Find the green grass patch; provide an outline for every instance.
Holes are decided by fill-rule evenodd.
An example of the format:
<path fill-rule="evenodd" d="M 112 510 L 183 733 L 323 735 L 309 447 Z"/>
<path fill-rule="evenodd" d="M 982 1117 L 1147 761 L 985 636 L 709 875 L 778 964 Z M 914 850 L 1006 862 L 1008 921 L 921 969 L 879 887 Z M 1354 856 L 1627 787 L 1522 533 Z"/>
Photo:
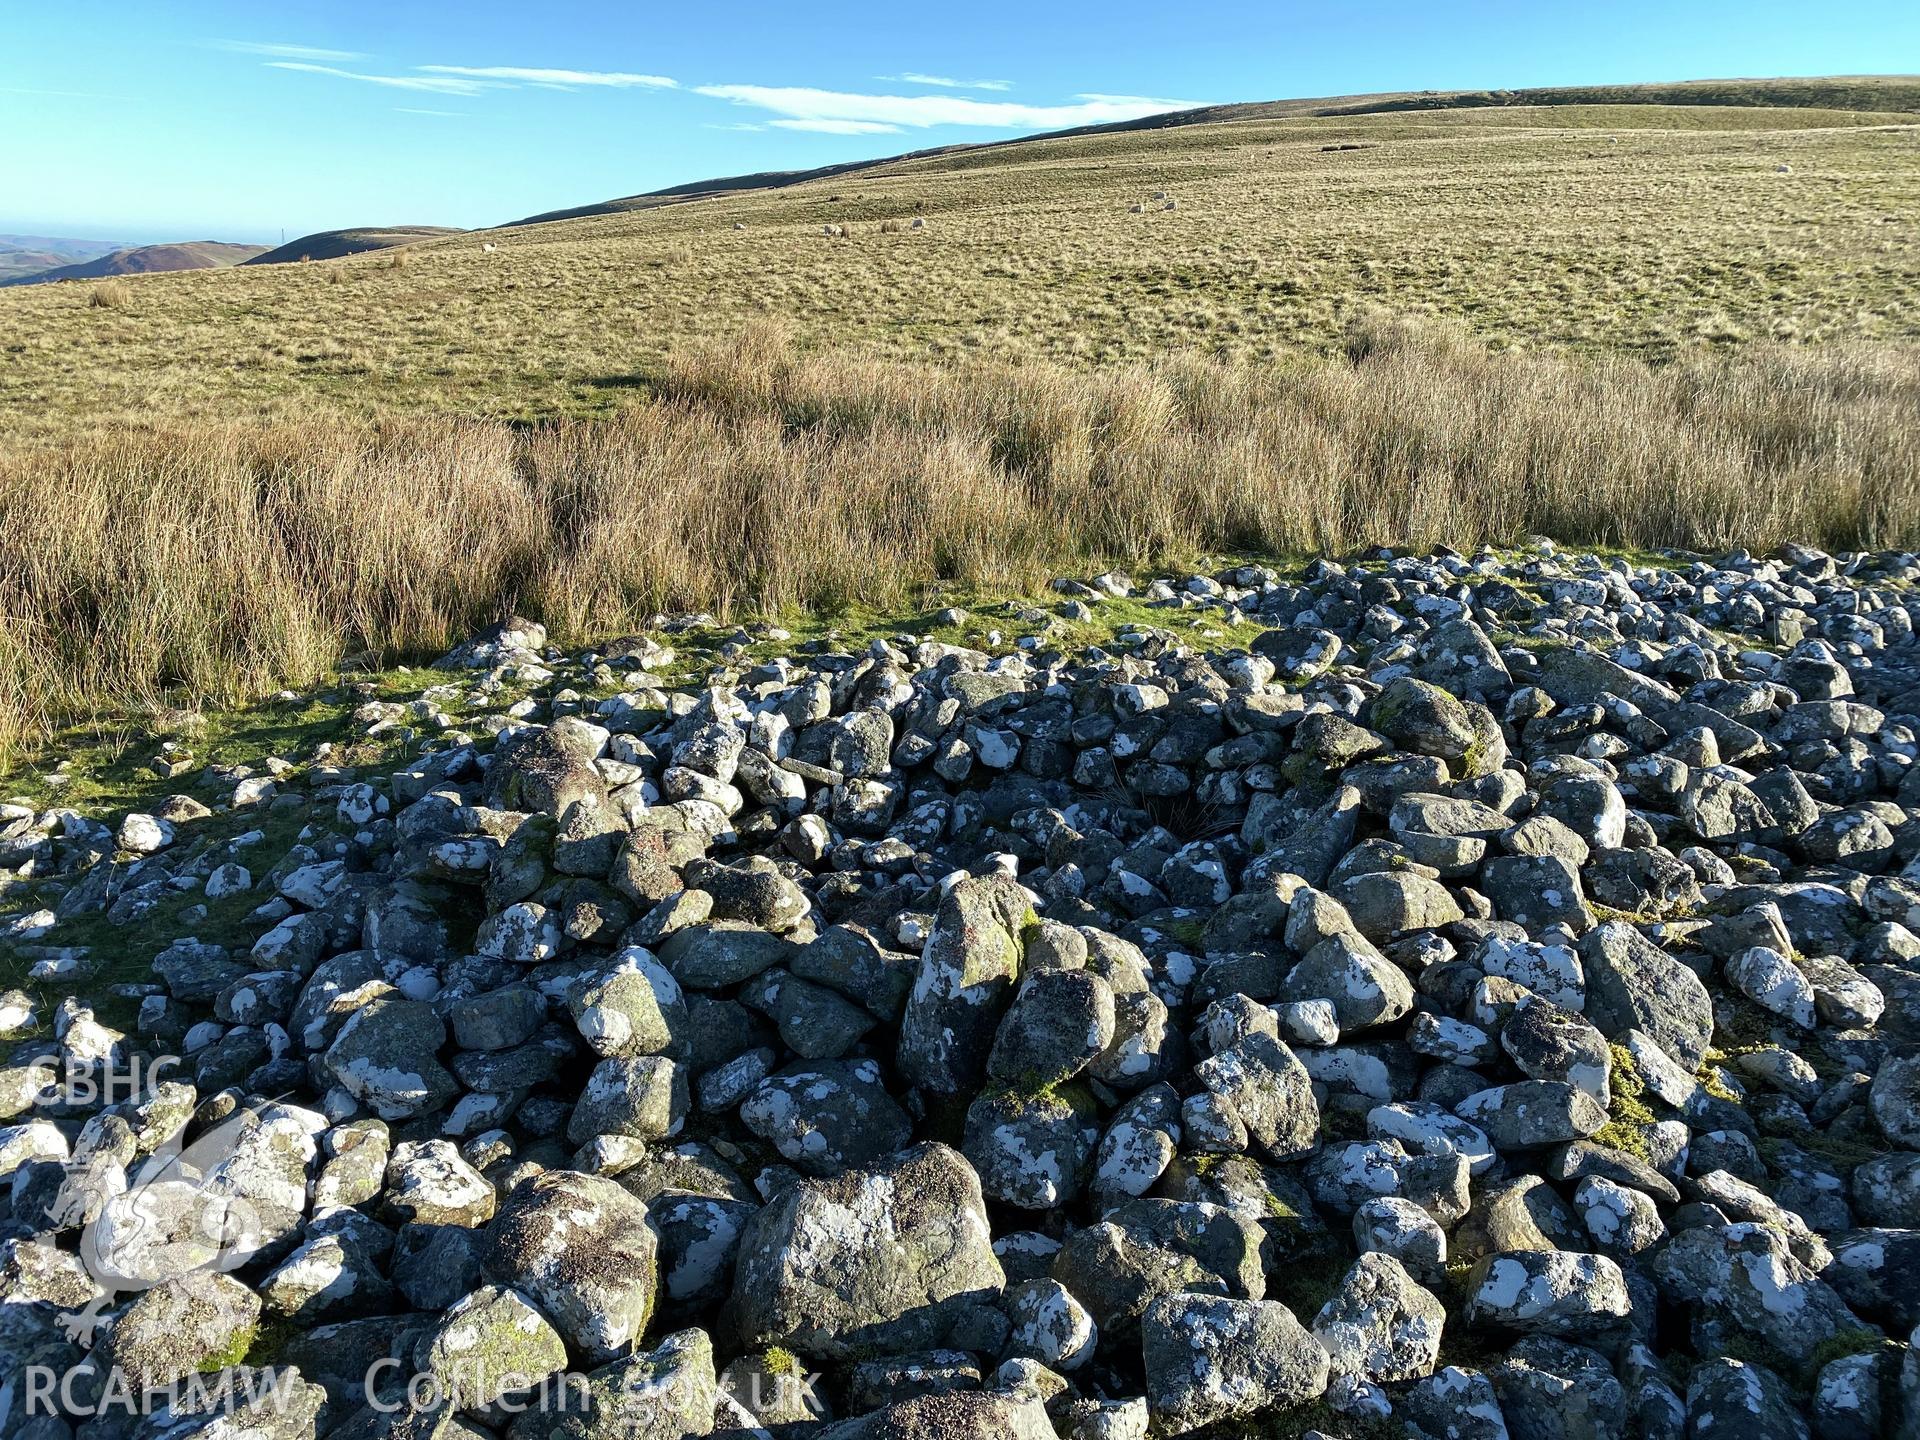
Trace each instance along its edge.
<path fill-rule="evenodd" d="M 212 804 L 221 798 L 199 782 L 206 766 L 246 766 L 261 775 L 270 756 L 291 762 L 293 783 L 302 780 L 324 745 L 326 764 L 377 777 L 413 751 L 402 734 L 365 738 L 350 717 L 366 699 L 347 684 L 370 686 L 376 699 L 403 704 L 450 677 L 443 672 L 410 669 L 349 677 L 289 702 L 269 700 L 250 705 L 202 711 L 189 732 L 194 768 L 175 777 L 162 776 L 150 766 L 159 741 L 136 714 L 109 718 L 64 732 L 58 742 L 29 757 L 16 757 L 15 767 L 0 784 L 0 794 L 40 808 L 72 808 L 113 828 L 126 813 L 150 812 L 178 793 Z M 83 986 L 110 1024 L 126 1020 L 132 1008 L 109 995 L 113 986 L 149 979 L 152 956 L 182 934 L 229 947 L 246 947 L 266 928 L 247 917 L 272 894 L 258 882 L 283 858 L 316 814 L 310 807 L 282 809 L 269 802 L 182 822 L 168 855 L 185 855 L 226 845 L 245 832 L 259 831 L 263 838 L 236 857 L 255 877 L 254 889 L 210 901 L 199 891 L 165 891 L 145 917 L 121 926 L 97 911 L 61 919 L 47 936 L 25 947 L 0 942 L 0 986 L 21 986 L 36 996 L 43 1013 L 75 988 L 71 980 L 45 983 L 28 980 L 35 947 L 82 947 L 103 963 Z M 0 890 L 0 915 L 51 908 L 79 876 L 14 881 Z M 30 765 L 54 754 L 63 756 L 58 767 Z"/>

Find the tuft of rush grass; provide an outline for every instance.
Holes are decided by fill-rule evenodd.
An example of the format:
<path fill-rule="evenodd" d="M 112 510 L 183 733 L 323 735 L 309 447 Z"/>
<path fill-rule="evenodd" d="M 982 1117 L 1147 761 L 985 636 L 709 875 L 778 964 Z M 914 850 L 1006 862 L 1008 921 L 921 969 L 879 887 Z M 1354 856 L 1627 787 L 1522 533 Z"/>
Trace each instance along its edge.
<path fill-rule="evenodd" d="M 1651 367 L 1634 359 L 1501 353 L 1451 326 L 1378 319 L 1355 327 L 1337 360 L 1271 367 L 1185 355 L 1096 373 L 1049 365 L 907 366 L 802 352 L 766 325 L 672 360 L 655 393 L 606 420 L 527 426 L 450 418 L 112 426 L 0 457 L 0 746 L 86 713 L 166 698 L 227 700 L 316 677 L 347 656 L 417 657 L 515 611 L 544 620 L 561 639 L 599 639 L 663 611 L 710 610 L 725 618 L 903 603 L 941 581 L 1008 591 L 1095 566 L 1185 563 L 1205 554 L 1341 553 L 1367 543 L 1469 546 L 1545 533 L 1570 543 L 1700 550 L 1798 539 L 1843 549 L 1920 542 L 1920 351 L 1868 346 L 1763 349 Z"/>
<path fill-rule="evenodd" d="M 83 285 L 0 289 L 0 419 L 9 438 L 53 435 L 103 420 L 452 412 L 520 421 L 610 412 L 690 343 L 724 338 L 765 314 L 785 316 L 802 346 L 866 359 L 1054 361 L 1082 369 L 1129 364 L 1180 350 L 1258 361 L 1337 352 L 1349 321 L 1371 306 L 1457 319 L 1495 345 L 1663 356 L 1765 342 L 1920 337 L 1920 125 L 1913 114 L 1709 104 L 1516 105 L 1319 117 L 1259 112 L 1210 124 L 1049 138 L 882 163 L 850 175 L 679 202 L 615 202 L 596 213 L 309 264 L 259 265 L 133 278 L 134 306 L 90 312 Z M 1910 103 L 1911 86 L 1886 89 L 1885 111 Z M 1158 190 L 1179 202 L 1129 213 Z"/>

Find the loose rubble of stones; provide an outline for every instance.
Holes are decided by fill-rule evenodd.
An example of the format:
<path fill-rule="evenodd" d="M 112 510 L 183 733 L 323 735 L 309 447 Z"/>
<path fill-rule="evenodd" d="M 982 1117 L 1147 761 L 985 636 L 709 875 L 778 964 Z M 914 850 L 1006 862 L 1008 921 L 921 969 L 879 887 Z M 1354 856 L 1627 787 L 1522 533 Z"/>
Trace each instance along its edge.
<path fill-rule="evenodd" d="M 1256 566 L 1137 589 L 1117 575 L 1055 586 L 1075 618 L 1129 593 L 1169 612 L 1093 651 L 1058 654 L 1041 628 L 999 655 L 904 637 L 845 654 L 822 642 L 670 689 L 658 640 L 565 655 L 518 621 L 447 656 L 448 681 L 410 706 L 368 703 L 358 726 L 416 737 L 404 768 L 380 777 L 292 764 L 141 816 L 0 811 L 0 854 L 42 904 L 7 923 L 46 983 L 87 972 L 60 924 L 157 888 L 260 896 L 251 950 L 170 935 L 123 1032 L 79 1000 L 16 992 L 0 1005 L 14 1047 L 0 1073 L 1 1355 L 78 1371 L 71 1416 L 27 1422 L 31 1438 L 286 1437 L 1128 1437 L 1198 1433 L 1536 1440 L 1715 1436 L 1852 1440 L 1920 1433 L 1920 654 L 1915 557 L 1788 551 L 1645 568 L 1539 548 L 1521 557 L 1374 554 L 1286 581 Z M 209 1373 L 230 1393 L 271 1365 L 283 1403 L 225 1418 L 205 1395 L 140 1418 L 84 1414 L 116 1371 L 152 1388 Z M 287 855 L 194 843 L 199 817 L 247 804 L 290 809 L 308 823 Z M 167 1052 L 185 1060 L 135 1099 L 88 1098 L 49 1082 Z M 1209 655 L 1178 640 L 1194 619 L 1258 622 L 1250 649 Z M 579 1385 L 527 1401 L 535 1380 L 565 1374 Z M 389 1407 L 420 1376 L 431 1403 Z"/>

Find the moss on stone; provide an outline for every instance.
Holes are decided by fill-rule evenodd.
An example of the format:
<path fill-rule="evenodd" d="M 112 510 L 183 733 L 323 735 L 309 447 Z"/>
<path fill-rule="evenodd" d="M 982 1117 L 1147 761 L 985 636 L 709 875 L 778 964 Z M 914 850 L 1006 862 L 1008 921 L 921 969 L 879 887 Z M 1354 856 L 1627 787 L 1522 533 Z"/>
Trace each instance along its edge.
<path fill-rule="evenodd" d="M 1271 1191 L 1267 1189 L 1262 1196 L 1263 1206 L 1269 1219 L 1297 1222 L 1302 1218 L 1297 1210 L 1287 1204 Z"/>
<path fill-rule="evenodd" d="M 1742 1102 L 1739 1095 L 1727 1082 L 1724 1071 L 1716 1064 L 1706 1063 L 1698 1071 L 1696 1077 L 1704 1093 L 1715 1099 L 1736 1105 Z"/>
<path fill-rule="evenodd" d="M 1631 1053 L 1622 1044 L 1609 1044 L 1611 1101 L 1606 1125 L 1592 1137 L 1594 1142 L 1645 1161 L 1651 1158 L 1647 1135 L 1658 1118 L 1645 1099 L 1647 1088 L 1634 1063 Z"/>
<path fill-rule="evenodd" d="M 1029 906 L 1020 920 L 1018 931 L 1018 938 L 1023 949 L 1037 938 L 1042 919 L 1034 907 Z"/>
<path fill-rule="evenodd" d="M 1840 1332 L 1822 1341 L 1814 1347 L 1806 1366 L 1806 1372 L 1809 1378 L 1817 1376 L 1821 1370 L 1836 1360 L 1856 1355 L 1870 1354 L 1884 1350 L 1895 1350 L 1899 1348 L 1895 1342 L 1876 1331 L 1861 1327 Z"/>
<path fill-rule="evenodd" d="M 1471 1277 L 1479 1262 L 1473 1259 L 1456 1259 L 1446 1262 L 1444 1269 L 1445 1285 L 1450 1312 L 1464 1305 L 1470 1296 L 1470 1283 Z"/>
<path fill-rule="evenodd" d="M 1323 1139 L 1337 1142 L 1367 1139 L 1365 1115 L 1332 1107 L 1322 1108 L 1320 1128 Z"/>
<path fill-rule="evenodd" d="M 273 1315 L 264 1319 L 255 1328 L 239 1359 L 226 1362 L 230 1364 L 244 1363 L 256 1367 L 275 1363 L 290 1340 L 306 1333 L 306 1329 L 283 1316 Z"/>
<path fill-rule="evenodd" d="M 1721 996 L 1716 1007 L 1716 1025 L 1713 1050 L 1708 1053 L 1728 1057 L 1772 1044 L 1779 1021 L 1777 1017 L 1748 1000 L 1729 992 Z"/>
<path fill-rule="evenodd" d="M 245 1362 L 251 1357 L 257 1340 L 261 1335 L 261 1327 L 257 1324 L 247 1324 L 235 1330 L 222 1347 L 202 1357 L 197 1368 L 204 1373 L 222 1371 Z"/>
<path fill-rule="evenodd" d="M 1374 699 L 1370 713 L 1368 728 L 1383 733 L 1403 715 L 1410 697 L 1410 691 L 1404 688 L 1397 691 L 1390 685 Z"/>
<path fill-rule="evenodd" d="M 798 1376 L 805 1373 L 804 1367 L 796 1355 L 784 1348 L 776 1346 L 767 1348 L 761 1355 L 761 1365 L 768 1374 L 789 1377 Z"/>
<path fill-rule="evenodd" d="M 1492 768 L 1488 763 L 1489 747 L 1476 728 L 1475 737 L 1460 756 L 1449 763 L 1451 773 L 1458 779 L 1474 779 L 1489 773 Z"/>
<path fill-rule="evenodd" d="M 1798 1370 L 1793 1361 L 1776 1347 L 1750 1334 L 1736 1333 L 1727 1336 L 1719 1356 L 1709 1358 L 1725 1358 L 1763 1367 L 1791 1382 Z"/>
<path fill-rule="evenodd" d="M 1083 1123 L 1098 1124 L 1102 1113 L 1099 1103 L 1087 1086 L 1078 1080 L 1056 1081 L 1035 1081 L 1029 1077 L 992 1087 L 982 1094 L 981 1099 L 1016 1104 L 1023 1108 L 1043 1107 L 1053 1111 L 1068 1110 Z"/>
<path fill-rule="evenodd" d="M 1806 1132 L 1795 1136 L 1795 1142 L 1810 1155 L 1834 1165 L 1844 1175 L 1850 1175 L 1855 1168 L 1889 1153 L 1888 1149 L 1846 1137 L 1818 1127 L 1810 1127 Z M 1768 1146 L 1763 1142 L 1762 1150 L 1765 1154 Z"/>
<path fill-rule="evenodd" d="M 1189 919 L 1183 919 L 1169 922 L 1165 928 L 1172 937 L 1183 945 L 1199 948 L 1205 947 L 1205 922 Z"/>
<path fill-rule="evenodd" d="M 1600 922 L 1615 921 L 1630 924 L 1650 923 L 1656 917 L 1613 907 L 1598 901 L 1589 896 L 1587 900 L 1588 907 Z"/>

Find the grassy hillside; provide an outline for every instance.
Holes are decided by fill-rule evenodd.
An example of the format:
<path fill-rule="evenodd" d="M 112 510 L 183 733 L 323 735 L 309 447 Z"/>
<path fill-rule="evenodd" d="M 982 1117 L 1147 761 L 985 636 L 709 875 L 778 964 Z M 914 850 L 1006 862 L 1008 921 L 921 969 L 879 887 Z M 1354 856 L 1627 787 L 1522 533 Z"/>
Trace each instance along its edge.
<path fill-rule="evenodd" d="M 327 260 L 462 233 L 457 227 L 416 226 L 353 228 L 313 233 L 258 254 L 242 263 L 261 265 Z"/>
<path fill-rule="evenodd" d="M 1805 79 L 1689 81 L 1661 84 L 1484 91 L 1399 92 L 1325 99 L 1299 99 L 1209 106 L 1059 132 L 1050 138 L 1073 138 L 1234 122 L 1335 117 L 1419 111 L 1474 110 L 1644 105 L 1684 108 L 1709 106 L 1860 111 L 1920 118 L 1920 77 L 1872 76 Z M 828 180 L 907 160 L 946 155 L 959 150 L 978 152 L 1035 143 L 1028 137 L 979 146 L 934 148 L 888 159 L 849 162 L 810 170 L 759 173 L 680 184 L 637 195 L 539 214 L 516 223 L 524 224 L 652 208 L 722 192 L 780 188 L 813 180 Z"/>
<path fill-rule="evenodd" d="M 177 272 L 234 266 L 262 253 L 266 247 L 209 241 L 149 245 L 117 249 L 105 255 L 49 269 L 9 283 L 18 285 Z"/>
<path fill-rule="evenodd" d="M 804 346 L 899 358 L 1052 358 L 1080 367 L 1185 350 L 1245 359 L 1333 352 L 1352 318 L 1373 309 L 1457 318 L 1494 344 L 1664 356 L 1695 345 L 1912 337 L 1920 326 L 1920 130 L 1912 115 L 1868 111 L 1630 104 L 1448 109 L 1429 113 L 1251 119 L 1046 139 L 904 160 L 833 178 L 488 233 L 495 254 L 469 235 L 309 266 L 259 266 L 130 282 L 127 304 L 94 308 L 71 286 L 0 295 L 9 362 L 0 369 L 0 408 L 16 434 L 54 434 L 78 420 L 160 415 L 217 416 L 427 410 L 522 419 L 613 410 L 676 348 L 778 315 Z"/>

